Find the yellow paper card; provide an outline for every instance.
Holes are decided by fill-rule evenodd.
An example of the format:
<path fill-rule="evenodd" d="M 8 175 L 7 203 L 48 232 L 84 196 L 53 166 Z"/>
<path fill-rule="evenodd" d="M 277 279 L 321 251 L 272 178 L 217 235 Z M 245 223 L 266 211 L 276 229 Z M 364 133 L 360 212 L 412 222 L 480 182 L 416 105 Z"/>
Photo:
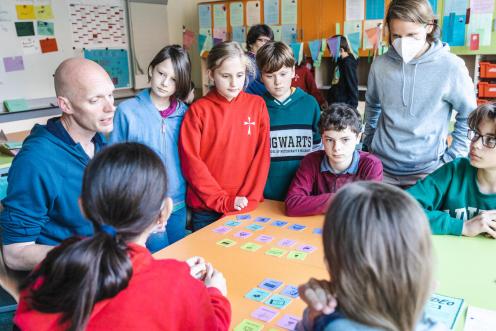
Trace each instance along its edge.
<path fill-rule="evenodd" d="M 41 20 L 52 19 L 54 18 L 53 14 L 52 7 L 51 5 L 37 5 L 36 7 L 35 5 L 35 10 L 37 19 Z"/>
<path fill-rule="evenodd" d="M 17 18 L 21 20 L 34 19 L 35 19 L 34 5 L 16 5 L 16 8 Z"/>

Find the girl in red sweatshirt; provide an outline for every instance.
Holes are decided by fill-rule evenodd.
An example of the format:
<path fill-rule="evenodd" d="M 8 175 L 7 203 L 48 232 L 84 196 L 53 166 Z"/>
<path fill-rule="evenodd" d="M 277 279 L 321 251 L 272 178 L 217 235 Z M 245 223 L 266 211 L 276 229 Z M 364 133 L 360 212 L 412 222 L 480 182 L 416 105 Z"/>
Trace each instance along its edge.
<path fill-rule="evenodd" d="M 226 282 L 222 274 L 214 269 L 201 258 L 195 257 L 185 263 L 174 260 L 155 260 L 145 246 L 147 238 L 152 231 L 164 228 L 172 209 L 172 200 L 166 196 L 167 188 L 167 177 L 162 161 L 152 150 L 138 143 L 115 144 L 102 151 L 89 164 L 84 175 L 81 200 L 82 210 L 95 227 L 95 236 L 88 238 L 71 238 L 50 252 L 42 263 L 32 272 L 23 285 L 19 305 L 13 322 L 21 330 L 56 330 L 87 331 L 104 330 L 228 330 L 231 316 L 230 305 L 226 297 Z"/>
<path fill-rule="evenodd" d="M 184 176 L 188 184 L 186 201 L 193 211 L 192 218 L 193 230 L 197 230 L 213 222 L 223 215 L 241 211 L 245 212 L 255 209 L 259 202 L 263 200 L 263 192 L 270 164 L 269 135 L 270 126 L 268 112 L 264 101 L 261 97 L 245 93 L 243 90 L 248 82 L 247 74 L 253 71 L 252 63 L 237 42 L 223 42 L 213 47 L 208 56 L 207 63 L 208 74 L 215 87 L 205 96 L 192 104 L 184 119 L 180 133 L 179 152 Z"/>

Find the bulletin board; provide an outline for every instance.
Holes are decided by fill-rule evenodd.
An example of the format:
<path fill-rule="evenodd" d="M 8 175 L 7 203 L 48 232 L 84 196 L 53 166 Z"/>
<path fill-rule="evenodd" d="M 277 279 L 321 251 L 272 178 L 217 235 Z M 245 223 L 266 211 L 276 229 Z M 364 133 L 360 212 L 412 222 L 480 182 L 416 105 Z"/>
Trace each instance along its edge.
<path fill-rule="evenodd" d="M 328 38 L 336 34 L 346 35 L 355 53 L 361 56 L 370 56 L 377 41 L 382 35 L 384 26 L 383 22 L 390 0 L 232 0 L 200 3 L 198 8 L 199 12 L 201 42 L 206 42 L 206 50 L 216 41 L 229 39 L 243 43 L 249 26 L 259 23 L 268 24 L 273 29 L 276 40 L 281 40 L 288 43 L 301 42 L 305 43 L 305 54 L 310 55 L 308 45 L 319 40 Z M 496 0 L 429 0 L 440 25 L 443 41 L 449 43 L 452 53 L 468 55 L 496 53 Z M 324 56 L 330 56 L 327 48 Z"/>
<path fill-rule="evenodd" d="M 14 100 L 12 111 L 30 110 L 30 100 L 47 99 L 55 97 L 53 77 L 56 68 L 63 60 L 72 57 L 86 57 L 99 63 L 106 69 L 117 88 L 128 88 L 132 86 L 130 60 L 130 51 L 127 4 L 124 0 L 0 0 L 0 39 L 2 43 L 0 50 L 0 101 L 3 106 L 4 100 Z"/>

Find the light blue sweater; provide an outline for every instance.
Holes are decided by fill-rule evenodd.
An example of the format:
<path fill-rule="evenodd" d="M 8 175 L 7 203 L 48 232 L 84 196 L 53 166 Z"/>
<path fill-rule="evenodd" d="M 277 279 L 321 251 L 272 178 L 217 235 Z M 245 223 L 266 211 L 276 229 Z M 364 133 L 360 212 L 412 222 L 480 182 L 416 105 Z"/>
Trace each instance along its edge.
<path fill-rule="evenodd" d="M 435 41 L 421 57 L 405 64 L 394 48 L 390 47 L 386 54 L 378 57 L 373 63 L 369 74 L 366 98 L 365 119 L 366 123 L 364 144 L 382 160 L 385 172 L 395 175 L 408 175 L 432 172 L 442 164 L 461 156 L 466 156 L 468 151 L 467 120 L 469 113 L 476 108 L 476 101 L 474 87 L 463 60 L 450 52 L 447 44 Z M 457 111 L 455 127 L 452 134 L 453 140 L 452 144 L 448 149 L 446 139 L 448 132 L 448 126 L 453 110 Z"/>
<path fill-rule="evenodd" d="M 150 89 L 145 89 L 135 97 L 119 104 L 114 119 L 114 128 L 110 136 L 109 143 L 114 143 L 127 141 L 132 142 L 138 142 L 146 145 L 151 148 L 159 155 L 163 162 L 167 171 L 168 183 L 168 196 L 172 198 L 174 203 L 174 211 L 178 210 L 185 207 L 186 182 L 182 174 L 178 152 L 178 141 L 180 129 L 187 107 L 183 102 L 179 101 L 175 112 L 166 118 L 162 118 L 157 109 L 153 104 L 150 97 Z"/>

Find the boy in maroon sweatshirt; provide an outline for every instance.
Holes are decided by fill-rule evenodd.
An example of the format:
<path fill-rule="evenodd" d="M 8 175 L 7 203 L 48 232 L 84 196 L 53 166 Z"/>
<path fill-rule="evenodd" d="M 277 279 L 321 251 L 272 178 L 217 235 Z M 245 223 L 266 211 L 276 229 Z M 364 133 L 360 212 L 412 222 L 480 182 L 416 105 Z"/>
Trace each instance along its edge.
<path fill-rule="evenodd" d="M 316 151 L 305 156 L 291 184 L 285 200 L 287 216 L 305 216 L 321 214 L 325 213 L 338 189 L 350 182 L 365 180 L 373 180 L 382 181 L 383 175 L 383 169 L 381 161 L 372 154 L 356 150 L 356 146 L 359 142 L 361 137 L 361 121 L 360 116 L 356 110 L 343 103 L 330 104 L 329 108 L 323 112 L 320 119 L 319 126 L 325 151 Z"/>

